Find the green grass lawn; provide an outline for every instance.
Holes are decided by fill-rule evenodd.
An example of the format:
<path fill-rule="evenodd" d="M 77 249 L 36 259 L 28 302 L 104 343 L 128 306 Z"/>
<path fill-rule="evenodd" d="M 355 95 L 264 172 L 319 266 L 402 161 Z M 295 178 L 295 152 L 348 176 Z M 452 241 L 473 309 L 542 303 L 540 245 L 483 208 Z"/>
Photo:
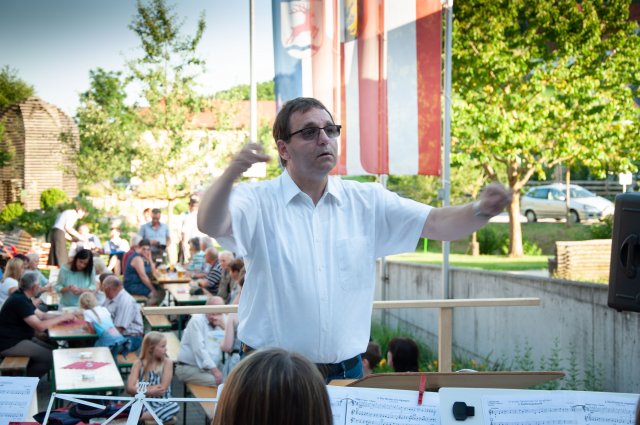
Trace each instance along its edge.
<path fill-rule="evenodd" d="M 547 256 L 525 256 L 521 258 L 510 258 L 505 256 L 491 255 L 483 255 L 475 257 L 469 255 L 459 254 L 450 254 L 449 261 L 450 265 L 456 267 L 470 268 L 495 271 L 513 271 L 543 269 L 547 269 Z M 397 261 L 430 264 L 441 264 L 442 260 L 442 254 L 438 253 L 427 253 L 415 252 L 386 257 L 388 260 Z"/>

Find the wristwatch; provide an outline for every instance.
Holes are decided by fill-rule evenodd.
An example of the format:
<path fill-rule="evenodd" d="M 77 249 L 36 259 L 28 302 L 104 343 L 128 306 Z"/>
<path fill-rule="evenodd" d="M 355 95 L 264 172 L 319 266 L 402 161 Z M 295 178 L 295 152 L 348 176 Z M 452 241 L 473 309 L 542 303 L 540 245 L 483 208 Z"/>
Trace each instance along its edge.
<path fill-rule="evenodd" d="M 480 201 L 475 201 L 472 205 L 472 209 L 474 216 L 489 220 L 489 219 L 493 217 L 492 215 L 484 213 L 480 208 Z"/>

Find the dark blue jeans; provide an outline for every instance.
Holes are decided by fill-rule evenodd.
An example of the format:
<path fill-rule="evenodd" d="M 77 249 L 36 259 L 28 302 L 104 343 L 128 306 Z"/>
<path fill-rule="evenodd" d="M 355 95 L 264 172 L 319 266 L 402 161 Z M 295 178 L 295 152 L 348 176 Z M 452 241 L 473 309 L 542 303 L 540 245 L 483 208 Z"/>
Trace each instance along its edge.
<path fill-rule="evenodd" d="M 358 362 L 354 366 L 349 369 L 343 369 L 342 373 L 326 376 L 324 381 L 328 384 L 331 380 L 338 379 L 359 379 L 363 377 L 363 373 L 362 360 L 360 356 L 358 356 Z"/>

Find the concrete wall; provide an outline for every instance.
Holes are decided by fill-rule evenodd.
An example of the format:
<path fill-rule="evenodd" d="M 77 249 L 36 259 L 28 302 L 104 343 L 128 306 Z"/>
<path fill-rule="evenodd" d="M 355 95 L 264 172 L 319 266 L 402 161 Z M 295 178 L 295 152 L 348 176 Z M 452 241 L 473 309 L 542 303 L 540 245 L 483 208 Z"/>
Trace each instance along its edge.
<path fill-rule="evenodd" d="M 453 315 L 453 336 L 454 354 L 469 358 L 498 360 L 502 358 L 513 359 L 518 346 L 521 354 L 526 344 L 532 347 L 532 357 L 537 368 L 542 357 L 549 358 L 557 338 L 561 352 L 563 370 L 568 371 L 570 355 L 574 355 L 580 372 L 601 367 L 602 390 L 617 392 L 640 392 L 640 313 L 619 313 L 607 306 L 607 286 L 603 285 L 466 269 L 452 269 L 450 282 L 453 298 L 496 298 L 539 297 L 542 305 L 534 307 L 455 308 Z M 375 300 L 441 299 L 441 269 L 437 266 L 388 262 L 388 280 L 384 283 L 379 269 Z M 438 309 L 394 309 L 385 311 L 374 311 L 374 318 L 393 328 L 397 326 L 409 330 L 432 347 L 437 348 Z"/>

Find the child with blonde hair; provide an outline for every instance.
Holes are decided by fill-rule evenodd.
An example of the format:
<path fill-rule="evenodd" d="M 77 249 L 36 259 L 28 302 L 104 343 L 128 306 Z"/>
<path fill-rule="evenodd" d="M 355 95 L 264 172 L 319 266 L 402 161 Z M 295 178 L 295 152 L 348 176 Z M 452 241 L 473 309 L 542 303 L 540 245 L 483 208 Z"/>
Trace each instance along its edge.
<path fill-rule="evenodd" d="M 171 383 L 173 375 L 173 362 L 166 355 L 167 338 L 160 332 L 152 331 L 145 335 L 141 347 L 140 358 L 133 365 L 126 386 L 127 394 L 136 395 L 138 382 L 148 382 L 149 384 L 145 393 L 146 397 L 157 398 L 171 398 Z M 176 416 L 180 409 L 176 402 L 157 402 L 147 399 L 147 403 L 153 408 L 154 412 L 161 421 L 165 422 Z M 148 411 L 144 410 L 140 420 L 154 420 Z"/>
<path fill-rule="evenodd" d="M 93 292 L 86 292 L 80 295 L 79 304 L 82 311 L 82 315 L 88 326 L 94 330 L 98 336 L 95 346 L 109 347 L 115 360 L 119 353 L 127 354 L 129 350 L 129 341 L 118 331 L 113 322 L 110 312 L 104 307 L 97 305 L 97 299 Z"/>

